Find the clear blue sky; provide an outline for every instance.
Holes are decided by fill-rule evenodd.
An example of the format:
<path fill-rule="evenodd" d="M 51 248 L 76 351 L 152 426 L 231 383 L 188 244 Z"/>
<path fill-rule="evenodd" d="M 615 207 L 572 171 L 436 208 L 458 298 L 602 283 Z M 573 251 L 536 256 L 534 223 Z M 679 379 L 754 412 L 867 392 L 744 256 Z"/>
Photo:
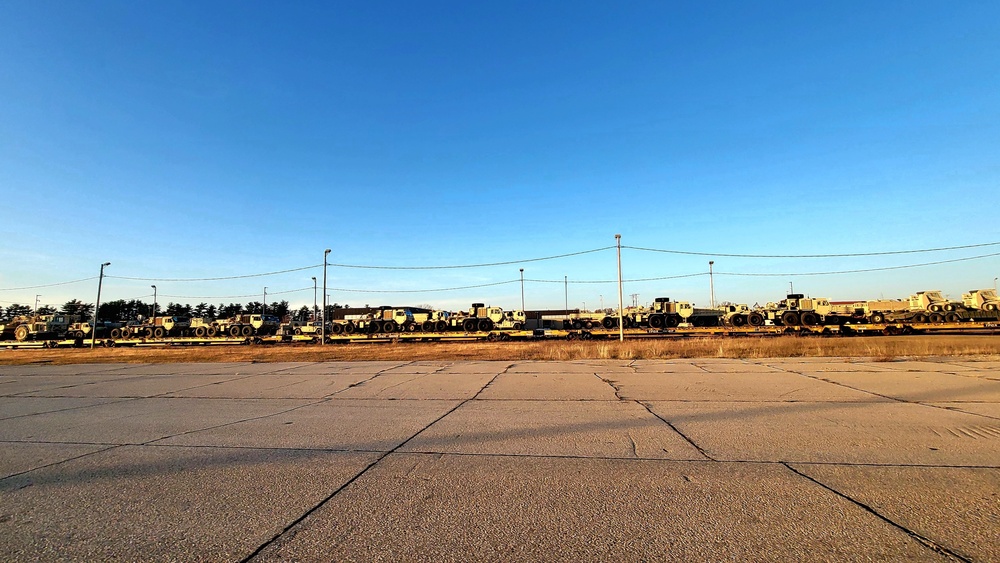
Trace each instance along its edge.
<path fill-rule="evenodd" d="M 14 289 L 96 276 L 101 262 L 110 261 L 102 300 L 146 298 L 156 282 L 161 302 L 248 302 L 268 287 L 269 298 L 312 304 L 312 275 L 322 278 L 322 267 L 265 277 L 209 282 L 169 282 L 162 279 L 235 276 L 321 265 L 323 249 L 332 248 L 331 263 L 394 266 L 455 265 L 515 261 L 612 246 L 617 232 L 626 246 L 730 254 L 838 254 L 934 248 L 1000 241 L 997 216 L 1000 138 L 1000 2 L 631 2 L 619 7 L 605 2 L 70 2 L 11 0 L 0 3 L 0 114 L 0 304 L 95 300 L 96 280 L 44 288 Z M 955 298 L 968 289 L 991 286 L 1000 269 L 998 256 L 912 269 L 819 276 L 733 276 L 726 273 L 785 274 L 879 268 L 995 254 L 1000 245 L 944 252 L 853 258 L 715 258 L 716 299 L 755 303 L 781 298 L 793 282 L 795 291 L 838 299 L 905 297 L 918 289 L 941 289 Z M 343 304 L 425 304 L 457 310 L 473 300 L 519 308 L 520 283 L 453 291 L 396 294 L 392 291 L 458 287 L 515 280 L 524 266 L 527 308 L 562 308 L 564 285 L 530 280 L 614 280 L 615 252 L 607 250 L 570 258 L 472 269 L 386 271 L 330 267 L 331 300 Z M 623 274 L 626 281 L 707 272 L 707 257 L 623 250 Z M 626 283 L 625 294 L 637 293 L 642 303 L 659 295 L 708 304 L 708 276 Z M 570 307 L 615 303 L 616 284 L 569 284 Z"/>

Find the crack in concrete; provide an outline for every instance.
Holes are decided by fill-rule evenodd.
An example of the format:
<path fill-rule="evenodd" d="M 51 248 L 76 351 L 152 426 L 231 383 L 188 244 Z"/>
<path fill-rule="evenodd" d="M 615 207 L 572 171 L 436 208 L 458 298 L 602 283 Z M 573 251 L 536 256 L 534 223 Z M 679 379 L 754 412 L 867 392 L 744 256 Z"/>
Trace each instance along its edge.
<path fill-rule="evenodd" d="M 429 423 L 405 440 L 393 448 L 385 452 L 355 475 L 314 506 L 301 515 L 270 539 L 266 541 L 240 562 L 245 563 L 251 561 L 271 545 L 280 545 L 282 538 L 289 539 L 293 538 L 296 533 L 296 527 L 307 518 L 325 505 L 341 492 L 351 485 L 388 456 L 398 451 L 432 426 L 457 410 L 467 403 L 474 400 L 492 384 L 499 376 L 504 374 L 515 365 L 511 363 L 504 370 L 498 373 L 477 392 L 473 397 L 461 401 L 455 406 Z"/>
<path fill-rule="evenodd" d="M 971 560 L 917 532 L 912 530 L 882 514 L 871 506 L 844 493 L 793 467 L 786 462 L 780 463 L 793 473 L 844 499 L 890 525 L 902 531 L 927 548 L 939 554 L 964 562 L 971 562 Z"/>

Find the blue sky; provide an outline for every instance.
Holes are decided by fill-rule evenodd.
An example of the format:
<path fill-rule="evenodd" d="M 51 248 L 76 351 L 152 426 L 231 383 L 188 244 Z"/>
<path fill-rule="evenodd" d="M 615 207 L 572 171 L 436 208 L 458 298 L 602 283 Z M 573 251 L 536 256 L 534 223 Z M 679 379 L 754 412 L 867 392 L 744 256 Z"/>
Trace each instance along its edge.
<path fill-rule="evenodd" d="M 1000 242 L 996 218 L 1000 145 L 1000 4 L 985 2 L 690 3 L 508 2 L 99 2 L 8 1 L 0 4 L 0 190 L 6 219 L 0 227 L 0 303 L 62 303 L 74 297 L 93 303 L 97 280 L 49 287 L 33 287 L 96 276 L 101 262 L 110 261 L 102 299 L 147 298 L 157 284 L 161 302 L 250 302 L 268 286 L 269 298 L 311 305 L 314 268 L 270 276 L 204 282 L 167 280 L 237 276 L 315 266 L 331 247 L 330 263 L 402 267 L 516 262 L 494 267 L 428 270 L 328 269 L 331 300 L 343 304 L 426 304 L 455 310 L 478 300 L 510 308 L 520 307 L 520 281 L 458 291 L 400 292 L 517 281 L 524 266 L 527 308 L 562 308 L 567 276 L 570 307 L 616 302 L 615 283 L 575 283 L 616 279 L 614 250 L 520 264 L 516 261 L 614 246 L 616 232 L 627 246 L 727 254 L 798 255 L 868 253 Z M 904 297 L 921 289 L 941 289 L 955 298 L 968 289 L 991 286 L 1000 269 L 998 256 L 914 268 L 832 275 L 735 276 L 730 274 L 794 274 L 882 268 L 996 254 L 998 245 L 948 251 L 871 257 L 798 259 L 715 257 L 715 298 L 750 303 L 777 300 L 788 290 L 837 299 Z M 707 273 L 708 257 L 626 250 L 622 254 L 625 280 Z M 642 303 L 658 295 L 708 304 L 708 276 L 625 283 Z"/>

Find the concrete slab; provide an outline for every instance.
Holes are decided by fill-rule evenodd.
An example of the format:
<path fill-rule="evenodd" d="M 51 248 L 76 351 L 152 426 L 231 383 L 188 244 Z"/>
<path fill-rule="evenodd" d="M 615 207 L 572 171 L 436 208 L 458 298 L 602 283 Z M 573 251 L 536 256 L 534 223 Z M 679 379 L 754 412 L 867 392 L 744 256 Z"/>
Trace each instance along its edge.
<path fill-rule="evenodd" d="M 820 381 L 797 374 L 782 372 L 758 373 L 701 372 L 677 374 L 677 373 L 614 375 L 609 378 L 618 389 L 621 398 L 645 401 L 756 401 L 769 400 L 792 401 L 889 401 L 871 394 Z"/>
<path fill-rule="evenodd" d="M 172 398 L 129 399 L 128 400 L 63 411 L 52 412 L 6 420 L 0 427 L 0 440 L 62 442 L 110 444 L 138 444 L 179 434 L 279 413 L 308 403 L 302 400 L 220 400 Z"/>
<path fill-rule="evenodd" d="M 811 374 L 831 371 L 836 372 L 880 372 L 891 371 L 880 363 L 873 362 L 851 358 L 773 358 L 765 360 L 761 360 L 757 362 L 777 369 L 794 372 Z"/>
<path fill-rule="evenodd" d="M 258 562 L 320 560 L 351 561 L 687 561 L 750 560 L 803 561 L 887 560 L 940 561 L 947 559 L 872 514 L 780 466 L 769 465 L 575 459 L 557 459 L 392 454 L 254 558 Z"/>
<path fill-rule="evenodd" d="M 892 521 L 941 545 L 946 545 L 959 554 L 972 561 L 1000 561 L 1000 468 L 881 467 L 863 466 L 795 465 L 797 469 L 829 487 L 872 508 Z"/>
<path fill-rule="evenodd" d="M 781 370 L 761 363 L 741 360 L 723 359 L 702 359 L 700 358 L 689 361 L 692 365 L 703 369 L 704 371 L 712 373 L 760 373 L 777 372 Z"/>
<path fill-rule="evenodd" d="M 95 445 L 32 443 L 4 442 L 0 448 L 0 480 L 22 473 L 100 451 L 115 446 Z M 2 509 L 0 509 L 0 520 L 2 520 Z M 0 547 L 4 542 L 0 540 Z"/>
<path fill-rule="evenodd" d="M 73 385 L 72 381 L 84 376 L 65 376 L 65 385 L 58 386 L 22 393 L 21 396 L 46 397 L 115 397 L 122 398 L 151 397 L 188 389 L 198 388 L 246 376 L 223 376 L 179 375 L 139 375 L 117 376 L 112 379 L 103 378 L 99 381 L 78 381 Z"/>
<path fill-rule="evenodd" d="M 997 463 L 1000 440 L 972 438 L 970 428 L 995 427 L 1000 436 L 1000 424 L 985 423 L 982 417 L 917 404 L 860 402 L 856 403 L 704 403 L 652 402 L 650 407 L 715 459 L 724 460 L 949 465 L 992 465 Z"/>
<path fill-rule="evenodd" d="M 821 374 L 821 379 L 849 387 L 903 400 L 917 402 L 954 401 L 972 400 L 1000 402 L 1000 381 L 995 381 L 940 372 L 918 371 L 907 371 L 890 373 L 852 373 L 832 372 Z"/>
<path fill-rule="evenodd" d="M 36 397 L 0 397 L 0 420 L 51 412 L 72 410 L 117 401 L 112 398 L 58 398 Z"/>
<path fill-rule="evenodd" d="M 58 375 L 76 375 L 114 372 L 122 369 L 129 364 L 114 363 L 114 364 L 95 364 L 88 364 L 52 365 L 46 364 L 18 365 L 0 365 L 0 376 L 14 375 L 23 377 L 37 375 L 49 376 Z"/>
<path fill-rule="evenodd" d="M 552 400 L 597 400 L 612 401 L 616 400 L 615 391 L 609 384 L 593 373 L 554 373 L 538 374 L 506 373 L 499 376 L 479 395 L 478 399 L 529 399 Z M 609 374 L 608 377 L 616 377 Z"/>
<path fill-rule="evenodd" d="M 892 371 L 942 372 L 943 373 L 960 373 L 965 371 L 974 370 L 975 368 L 960 365 L 938 359 L 927 359 L 925 360 L 895 360 L 887 362 L 881 362 L 880 365 L 885 368 Z"/>
<path fill-rule="evenodd" d="M 65 374 L 50 376 L 38 375 L 18 378 L 14 381 L 5 384 L 0 390 L 4 396 L 26 395 L 31 396 L 39 395 L 52 396 L 74 396 L 78 391 L 79 387 L 107 381 L 118 381 L 129 377 L 125 376 L 106 374 L 87 374 L 77 375 Z"/>
<path fill-rule="evenodd" d="M 400 373 L 389 371 L 365 380 L 338 393 L 336 398 L 414 399 L 470 399 L 476 394 L 497 375 L 490 373 L 481 374 L 436 372 L 426 373 Z"/>
<path fill-rule="evenodd" d="M 567 362 L 545 361 L 519 360 L 512 363 L 505 373 L 512 374 L 546 374 L 555 373 L 564 374 L 568 373 L 581 374 L 594 374 L 594 367 L 590 365 L 582 363 Z"/>
<path fill-rule="evenodd" d="M 236 561 L 244 558 L 369 465 L 377 456 L 313 451 L 146 447 L 117 448 L 0 481 L 3 497 L 2 540 L 5 561 L 71 560 L 90 561 L 128 561 L 167 560 Z"/>
<path fill-rule="evenodd" d="M 459 401 L 384 401 L 335 399 L 284 412 L 278 415 L 254 418 L 238 423 L 185 433 L 161 440 L 157 444 L 169 445 L 328 449 L 346 451 L 388 451 L 396 447 L 457 405 Z"/>
<path fill-rule="evenodd" d="M 705 373 L 708 371 L 704 368 L 693 364 L 688 360 L 635 360 L 629 365 L 637 374 L 658 373 Z"/>
<path fill-rule="evenodd" d="M 422 432 L 403 447 L 401 451 L 479 454 L 675 459 L 706 459 L 679 435 L 637 403 L 614 401 L 493 401 L 477 400 L 469 402 Z"/>
<path fill-rule="evenodd" d="M 160 375 L 183 374 L 218 375 L 245 375 L 281 372 L 298 367 L 307 366 L 311 362 L 279 362 L 269 363 L 263 362 L 257 363 L 251 362 L 221 363 L 189 363 L 134 365 L 127 366 L 118 373 L 133 375 Z"/>
<path fill-rule="evenodd" d="M 972 402 L 950 403 L 933 403 L 934 406 L 978 415 L 998 420 L 1000 420 L 1000 403 L 988 403 Z"/>
<path fill-rule="evenodd" d="M 287 375 L 283 374 L 275 374 L 240 376 L 223 376 L 229 378 L 208 384 L 188 387 L 166 394 L 172 397 L 213 398 L 225 399 L 230 398 L 286 398 L 319 399 L 338 393 L 371 377 L 371 374 L 342 375 Z"/>

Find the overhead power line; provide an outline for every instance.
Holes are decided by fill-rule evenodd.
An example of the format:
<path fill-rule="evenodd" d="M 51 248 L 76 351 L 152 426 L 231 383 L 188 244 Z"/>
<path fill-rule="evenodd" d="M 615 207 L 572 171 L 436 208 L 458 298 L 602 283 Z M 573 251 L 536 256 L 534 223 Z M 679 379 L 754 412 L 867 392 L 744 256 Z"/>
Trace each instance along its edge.
<path fill-rule="evenodd" d="M 991 257 L 1000 256 L 1000 252 L 969 257 L 938 261 L 915 264 L 850 270 L 818 272 L 788 273 L 756 273 L 714 272 L 715 275 L 748 276 L 773 277 L 792 276 L 807 276 L 834 275 L 883 271 L 896 270 L 920 267 L 973 260 Z"/>
<path fill-rule="evenodd" d="M 68 281 L 48 284 L 29 286 L 10 288 L 0 288 L 0 291 L 12 291 L 34 289 L 66 285 L 94 280 L 98 278 L 98 276 L 91 277 Z"/>
<path fill-rule="evenodd" d="M 625 246 L 621 248 L 648 252 L 715 257 L 758 258 L 772 258 L 795 259 L 858 257 L 881 256 L 937 252 L 964 249 L 977 248 L 1000 245 L 1000 242 L 990 242 L 977 244 L 923 249 L 876 252 L 828 254 L 794 255 L 739 254 L 703 252 Z"/>
<path fill-rule="evenodd" d="M 242 275 L 218 277 L 196 278 L 154 278 L 132 277 L 105 275 L 105 278 L 109 278 L 134 281 L 174 282 L 193 282 L 216 281 L 242 279 L 268 276 L 307 270 L 324 266 L 322 263 L 317 265 L 307 266 L 277 271 Z"/>
<path fill-rule="evenodd" d="M 333 263 L 327 264 L 330 266 L 343 268 L 366 269 L 395 270 L 424 270 L 477 268 L 519 264 L 551 260 L 594 253 L 616 248 L 614 245 L 605 247 L 570 253 L 529 259 L 507 261 L 487 263 L 456 265 L 418 266 L 391 266 L 369 265 L 360 265 Z"/>

